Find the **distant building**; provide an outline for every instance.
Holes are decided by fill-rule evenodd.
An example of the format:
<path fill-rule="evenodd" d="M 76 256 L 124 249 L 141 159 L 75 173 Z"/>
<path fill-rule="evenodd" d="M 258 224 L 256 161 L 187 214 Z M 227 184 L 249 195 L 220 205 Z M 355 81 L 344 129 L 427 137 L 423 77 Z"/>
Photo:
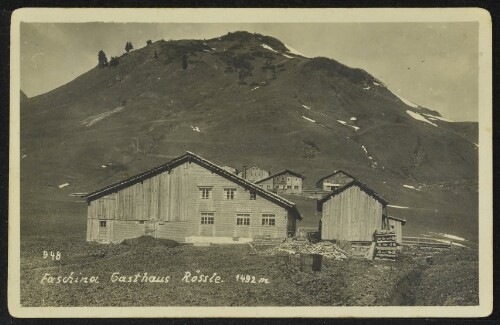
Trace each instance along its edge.
<path fill-rule="evenodd" d="M 221 167 L 221 168 L 231 173 L 236 174 L 237 174 L 237 170 L 234 168 L 230 166 L 226 165 L 224 166 Z"/>
<path fill-rule="evenodd" d="M 322 178 L 316 183 L 316 187 L 325 191 L 332 191 L 337 189 L 349 183 L 355 179 L 354 177 L 345 172 L 341 170 L 338 170 L 333 173 Z"/>
<path fill-rule="evenodd" d="M 87 229 L 87 241 L 120 242 L 126 239 L 147 235 L 157 238 L 165 238 L 183 242 L 193 242 L 197 241 L 214 242 L 252 241 L 256 237 L 264 236 L 282 240 L 295 233 L 296 221 L 302 219 L 295 204 L 231 173 L 201 157 L 189 152 L 184 155 L 174 159 L 167 163 L 125 180 L 88 194 L 84 198 L 88 204 Z"/>
<path fill-rule="evenodd" d="M 371 242 L 374 232 L 387 227 L 389 223 L 385 220 L 387 217 L 387 201 L 359 181 L 355 180 L 329 193 L 321 199 L 317 201 L 317 210 L 322 213 L 320 231 L 322 240 L 330 240 L 354 242 Z"/>
<path fill-rule="evenodd" d="M 237 175 L 253 183 L 268 177 L 270 174 L 270 172 L 266 170 L 260 168 L 256 166 L 253 166 L 249 167 L 243 166 L 243 170 Z"/>
<path fill-rule="evenodd" d="M 303 186 L 302 187 L 303 180 L 305 177 L 295 172 L 289 170 L 285 170 L 269 176 L 268 177 L 256 182 L 255 184 L 266 190 L 272 190 L 278 193 L 295 194 L 301 194 Z"/>

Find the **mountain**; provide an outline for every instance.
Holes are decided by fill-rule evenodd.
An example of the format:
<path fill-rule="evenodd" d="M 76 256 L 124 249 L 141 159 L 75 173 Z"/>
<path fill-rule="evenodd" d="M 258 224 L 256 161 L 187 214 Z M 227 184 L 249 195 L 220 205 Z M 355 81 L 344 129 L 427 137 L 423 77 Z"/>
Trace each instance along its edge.
<path fill-rule="evenodd" d="M 306 187 L 312 188 L 319 178 L 338 169 L 346 170 L 385 196 L 391 204 L 413 208 L 392 211 L 414 222 L 413 232 L 432 230 L 463 232 L 463 225 L 457 226 L 456 219 L 471 223 L 469 238 L 477 238 L 477 123 L 456 123 L 443 118 L 438 112 L 417 105 L 395 95 L 379 80 L 363 70 L 348 67 L 330 58 L 308 58 L 292 50 L 275 38 L 242 31 L 208 40 L 158 41 L 118 57 L 118 65 L 105 68 L 95 67 L 67 84 L 45 94 L 22 100 L 21 108 L 21 187 L 25 220 L 30 223 L 40 215 L 75 215 L 84 220 L 85 210 L 67 195 L 72 192 L 86 192 L 125 178 L 164 162 L 189 150 L 217 163 L 238 168 L 255 164 L 274 171 L 287 168 L 306 175 Z"/>

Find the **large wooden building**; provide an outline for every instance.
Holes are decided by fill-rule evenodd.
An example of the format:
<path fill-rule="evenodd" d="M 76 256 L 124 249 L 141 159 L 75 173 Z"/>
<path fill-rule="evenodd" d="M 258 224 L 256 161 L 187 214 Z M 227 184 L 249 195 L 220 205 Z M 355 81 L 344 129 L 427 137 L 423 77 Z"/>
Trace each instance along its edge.
<path fill-rule="evenodd" d="M 320 225 L 321 239 L 326 240 L 330 240 L 354 242 L 371 242 L 375 231 L 382 229 L 386 229 L 389 224 L 386 220 L 387 216 L 387 206 L 388 202 L 381 197 L 375 192 L 357 180 L 355 180 L 329 193 L 321 199 L 317 201 L 317 210 L 322 212 L 322 216 Z"/>
<path fill-rule="evenodd" d="M 332 191 L 337 189 L 349 183 L 355 179 L 354 177 L 345 172 L 341 170 L 338 170 L 333 173 L 322 178 L 316 183 L 316 187 L 325 191 Z"/>
<path fill-rule="evenodd" d="M 247 167 L 248 166 L 243 166 L 243 170 L 237 174 L 239 176 L 253 183 L 268 177 L 270 174 L 270 172 L 259 167 L 255 166 Z"/>
<path fill-rule="evenodd" d="M 255 184 L 264 189 L 274 191 L 278 193 L 295 194 L 301 194 L 303 186 L 302 185 L 304 176 L 292 171 L 288 170 L 284 170 L 268 177 L 258 181 Z"/>
<path fill-rule="evenodd" d="M 188 153 L 167 163 L 125 180 L 88 194 L 84 197 L 88 204 L 87 241 L 119 242 L 125 239 L 148 235 L 158 238 L 167 238 L 183 242 L 192 241 L 225 242 L 235 240 L 249 241 L 258 236 L 266 236 L 272 238 L 284 239 L 294 234 L 297 220 L 302 219 L 295 204 L 248 181 L 192 153 Z"/>

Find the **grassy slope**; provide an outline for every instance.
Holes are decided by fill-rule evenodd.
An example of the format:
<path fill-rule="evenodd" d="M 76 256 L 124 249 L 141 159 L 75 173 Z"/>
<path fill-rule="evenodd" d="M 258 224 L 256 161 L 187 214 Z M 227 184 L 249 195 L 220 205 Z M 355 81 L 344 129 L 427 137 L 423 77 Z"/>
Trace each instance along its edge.
<path fill-rule="evenodd" d="M 292 265 L 279 264 L 275 257 L 249 255 L 246 245 L 202 247 L 182 246 L 171 248 L 149 241 L 132 245 L 100 245 L 96 243 L 85 243 L 81 237 L 64 237 L 40 238 L 28 237 L 22 242 L 21 267 L 21 302 L 23 306 L 270 306 L 322 305 L 329 306 L 347 305 L 371 306 L 418 304 L 423 301 L 403 295 L 407 292 L 414 292 L 420 300 L 422 293 L 428 294 L 430 298 L 421 303 L 439 305 L 451 302 L 460 305 L 477 304 L 477 279 L 463 278 L 463 272 L 453 273 L 441 273 L 438 265 L 450 260 L 449 253 L 436 254 L 436 267 L 425 269 L 423 279 L 424 289 L 418 290 L 423 260 L 428 253 L 410 250 L 396 262 L 357 260 L 338 261 L 324 260 L 321 272 L 309 273 L 300 271 L 300 260 L 295 256 Z M 111 283 L 110 278 L 113 271 L 129 276 L 145 272 L 149 275 L 171 276 L 171 282 L 166 284 L 136 283 Z M 39 284 L 46 272 L 53 276 L 68 276 L 72 271 L 74 276 L 98 276 L 100 284 Z M 198 269 L 203 274 L 219 273 L 224 283 L 186 283 L 181 281 L 187 270 L 194 275 Z M 236 274 L 247 274 L 268 279 L 270 284 L 247 284 L 236 282 Z M 61 260 L 54 262 L 49 259 L 42 259 L 42 250 L 63 252 Z M 476 266 L 473 258 L 465 260 L 464 269 L 471 270 Z M 450 284 L 463 285 L 459 293 L 447 290 Z M 448 285 L 440 286 L 440 280 L 445 280 Z M 426 273 L 433 273 L 433 278 L 429 277 Z M 447 298 L 441 300 L 444 293 Z"/>

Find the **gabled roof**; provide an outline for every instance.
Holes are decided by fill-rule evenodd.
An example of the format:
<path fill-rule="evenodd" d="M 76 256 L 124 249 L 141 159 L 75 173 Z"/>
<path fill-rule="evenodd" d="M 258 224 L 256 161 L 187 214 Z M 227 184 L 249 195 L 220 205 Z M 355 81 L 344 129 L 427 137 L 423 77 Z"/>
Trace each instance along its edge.
<path fill-rule="evenodd" d="M 403 226 L 404 224 L 405 226 L 406 220 L 401 218 L 400 218 L 392 216 L 390 216 L 390 215 L 386 217 L 389 219 L 390 219 L 401 222 Z"/>
<path fill-rule="evenodd" d="M 118 191 L 122 189 L 138 183 L 146 179 L 153 177 L 166 171 L 169 171 L 178 166 L 186 162 L 193 162 L 247 189 L 252 190 L 258 193 L 262 196 L 279 205 L 295 212 L 297 217 L 300 221 L 301 217 L 296 208 L 295 204 L 276 194 L 266 190 L 232 173 L 225 170 L 221 167 L 189 151 L 187 153 L 172 160 L 162 165 L 153 168 L 124 180 L 95 191 L 88 194 L 82 197 L 88 202 L 90 202 L 104 196 Z"/>
<path fill-rule="evenodd" d="M 370 189 L 364 184 L 357 180 L 354 180 L 349 183 L 329 193 L 322 198 L 317 201 L 317 209 L 318 211 L 322 211 L 322 207 L 323 203 L 332 197 L 337 195 L 348 189 L 353 186 L 355 186 L 359 187 L 362 191 L 366 193 L 382 204 L 382 206 L 387 206 L 388 202 L 384 199 L 378 194 L 374 191 Z"/>
<path fill-rule="evenodd" d="M 302 175 L 298 173 L 285 169 L 287 170 L 284 170 L 269 176 L 254 183 L 257 184 L 266 181 L 275 177 L 279 176 L 283 174 L 290 174 L 297 177 L 304 179 L 306 178 Z"/>
<path fill-rule="evenodd" d="M 337 170 L 331 174 L 328 175 L 321 178 L 316 184 L 317 186 L 322 187 L 322 182 L 326 179 L 341 173 L 355 180 L 356 178 L 342 170 Z"/>
<path fill-rule="evenodd" d="M 254 168 L 269 172 L 269 171 L 265 169 L 255 165 L 251 165 L 253 166 L 243 166 L 245 167 L 241 170 L 245 171 L 249 169 Z"/>

